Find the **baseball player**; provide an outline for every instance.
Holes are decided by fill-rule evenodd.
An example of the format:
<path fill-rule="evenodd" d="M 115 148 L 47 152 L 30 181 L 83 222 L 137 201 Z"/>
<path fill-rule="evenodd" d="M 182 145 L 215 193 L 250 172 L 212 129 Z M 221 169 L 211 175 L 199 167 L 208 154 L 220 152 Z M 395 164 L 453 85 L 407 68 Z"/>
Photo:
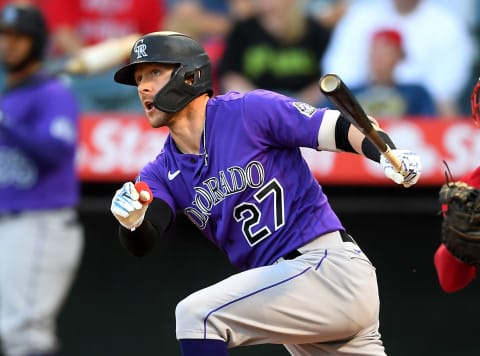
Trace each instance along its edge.
<path fill-rule="evenodd" d="M 79 187 L 75 172 L 74 159 L 77 140 L 77 122 L 79 115 L 75 99 L 70 91 L 60 82 L 42 72 L 42 61 L 47 42 L 47 31 L 44 19 L 37 8 L 25 5 L 8 5 L 0 12 L 0 61 L 5 74 L 6 87 L 0 100 L 0 333 L 4 355 L 9 356 L 39 356 L 54 355 L 58 346 L 56 334 L 56 318 L 73 278 L 80 259 L 83 243 L 83 231 L 77 220 L 75 207 L 79 197 Z"/>
<path fill-rule="evenodd" d="M 464 231 L 458 226 L 452 226 L 448 220 L 444 219 L 442 222 L 443 227 L 442 232 L 442 242 L 434 253 L 434 264 L 441 288 L 446 292 L 450 293 L 458 291 L 466 287 L 477 277 L 480 258 L 480 239 L 479 235 L 480 231 L 480 218 L 478 211 L 474 212 L 465 210 L 458 216 L 462 216 L 465 221 L 459 220 L 454 222 L 461 223 L 467 229 Z M 471 200 L 469 205 L 479 209 L 480 190 L 480 166 L 459 180 L 468 185 L 473 191 L 472 196 L 476 198 L 476 202 Z M 475 124 L 480 128 L 480 79 L 472 90 L 471 99 L 471 104 L 472 116 Z M 444 216 L 452 209 L 447 201 L 442 206 Z M 449 233 L 460 229 L 463 232 L 459 234 Z M 445 239 L 447 236 L 451 238 L 448 243 L 448 248 Z M 460 249 L 465 249 L 469 251 L 466 255 Z M 471 245 L 462 245 L 470 242 Z M 452 190 L 452 195 L 455 195 L 454 190 Z"/>
<path fill-rule="evenodd" d="M 129 64 L 118 70 L 113 78 L 120 83 L 136 86 L 147 117 L 152 127 L 169 127 L 169 135 L 160 154 L 142 169 L 134 183 L 126 182 L 113 196 L 111 210 L 120 223 L 119 233 L 122 244 L 136 256 L 146 255 L 155 243 L 174 222 L 176 214 L 183 213 L 198 227 L 206 238 L 217 246 L 241 272 L 185 298 L 176 306 L 176 334 L 183 356 L 227 355 L 230 347 L 267 343 L 283 344 L 292 355 L 386 355 L 379 333 L 379 299 L 375 268 L 342 224 L 302 156 L 299 147 L 342 152 L 360 153 L 375 161 L 382 163 L 388 176 L 407 187 L 417 183 L 421 169 L 419 156 L 407 150 L 393 150 L 404 166 L 400 174 L 395 172 L 367 139 L 335 110 L 319 109 L 271 91 L 257 90 L 243 94 L 232 92 L 212 97 L 211 61 L 198 43 L 183 34 L 171 32 L 156 32 L 141 37 L 133 46 Z M 382 136 L 395 147 L 384 131 Z"/>

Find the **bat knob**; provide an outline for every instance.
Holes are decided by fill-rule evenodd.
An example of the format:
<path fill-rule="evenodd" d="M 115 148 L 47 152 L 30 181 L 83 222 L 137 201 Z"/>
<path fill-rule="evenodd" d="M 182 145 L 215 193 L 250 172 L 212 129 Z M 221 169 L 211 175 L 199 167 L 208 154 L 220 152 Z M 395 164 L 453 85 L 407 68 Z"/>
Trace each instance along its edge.
<path fill-rule="evenodd" d="M 319 82 L 319 86 L 322 92 L 326 94 L 332 93 L 333 92 L 339 88 L 341 84 L 341 79 L 335 74 L 326 74 L 320 78 Z"/>

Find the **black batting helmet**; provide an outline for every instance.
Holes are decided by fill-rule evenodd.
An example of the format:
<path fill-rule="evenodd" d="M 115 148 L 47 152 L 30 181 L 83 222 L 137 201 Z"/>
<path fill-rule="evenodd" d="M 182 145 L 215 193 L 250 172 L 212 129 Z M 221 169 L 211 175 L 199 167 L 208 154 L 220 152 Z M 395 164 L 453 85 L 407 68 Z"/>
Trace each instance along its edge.
<path fill-rule="evenodd" d="M 202 94 L 207 93 L 211 96 L 213 92 L 212 69 L 210 60 L 203 47 L 193 39 L 181 33 L 166 31 L 148 33 L 138 39 L 131 50 L 130 63 L 119 69 L 114 76 L 114 80 L 119 83 L 136 86 L 134 75 L 134 67 L 140 63 L 161 63 L 178 65 L 168 83 L 155 95 L 154 104 L 159 110 L 170 113 L 174 113 L 179 111 L 195 98 Z M 188 78 L 194 78 L 191 86 L 184 81 Z"/>
<path fill-rule="evenodd" d="M 0 32 L 12 31 L 30 36 L 33 40 L 31 58 L 37 59 L 41 59 L 44 55 L 48 39 L 48 32 L 46 22 L 42 13 L 38 8 L 30 4 L 8 4 L 0 11 Z"/>

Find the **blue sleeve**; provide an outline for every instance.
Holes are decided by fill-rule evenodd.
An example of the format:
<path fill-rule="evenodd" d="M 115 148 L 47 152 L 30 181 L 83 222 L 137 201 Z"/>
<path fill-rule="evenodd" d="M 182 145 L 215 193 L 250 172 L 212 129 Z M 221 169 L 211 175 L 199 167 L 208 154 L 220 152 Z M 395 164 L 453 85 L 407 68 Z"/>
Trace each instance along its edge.
<path fill-rule="evenodd" d="M 416 100 L 421 104 L 419 108 L 418 109 L 418 113 L 422 115 L 429 116 L 434 116 L 438 114 L 436 106 L 433 99 L 426 90 L 425 88 L 421 87 L 419 89 L 418 96 L 416 96 Z"/>
<path fill-rule="evenodd" d="M 408 108 L 407 115 L 414 116 L 435 116 L 438 114 L 435 103 L 432 97 L 429 93 L 424 86 L 420 85 L 413 84 L 411 85 L 399 85 L 398 89 L 404 97 L 408 104 Z"/>

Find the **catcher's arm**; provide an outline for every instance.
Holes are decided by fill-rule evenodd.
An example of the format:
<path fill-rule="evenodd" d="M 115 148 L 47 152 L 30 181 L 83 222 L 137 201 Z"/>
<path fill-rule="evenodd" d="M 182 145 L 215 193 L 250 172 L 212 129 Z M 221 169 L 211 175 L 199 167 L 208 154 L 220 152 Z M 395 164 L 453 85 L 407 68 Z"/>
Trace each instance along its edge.
<path fill-rule="evenodd" d="M 472 256 L 465 258 L 465 249 L 469 249 L 469 244 L 475 243 L 475 240 L 468 239 L 469 236 L 458 230 L 459 226 L 458 219 L 463 220 L 461 225 L 465 225 L 465 220 L 472 222 L 476 220 L 473 212 L 467 213 L 467 204 L 471 207 L 479 204 L 472 201 L 470 191 L 480 188 L 480 166 L 470 174 L 459 182 L 448 182 L 448 178 L 452 178 L 447 164 L 447 183 L 441 189 L 439 194 L 441 206 L 442 218 L 442 243 L 436 251 L 434 257 L 434 264 L 438 277 L 440 285 L 445 292 L 454 292 L 464 288 L 478 275 L 478 268 L 472 264 L 478 257 Z M 480 127 L 480 77 L 471 93 L 470 100 L 472 115 L 475 124 Z M 471 254 L 479 250 L 474 247 L 470 252 Z M 464 211 L 458 214 L 458 210 L 464 207 Z M 457 215 L 457 223 L 452 216 Z M 477 231 L 480 230 L 477 224 Z M 470 201 L 466 198 L 470 196 Z M 480 194 L 472 194 L 478 196 Z"/>
<path fill-rule="evenodd" d="M 471 282 L 477 275 L 477 270 L 474 266 L 464 263 L 457 258 L 446 248 L 445 244 L 442 243 L 435 252 L 434 257 L 434 264 L 440 285 L 443 291 L 450 293 L 455 292 L 464 288 L 471 283 Z"/>

